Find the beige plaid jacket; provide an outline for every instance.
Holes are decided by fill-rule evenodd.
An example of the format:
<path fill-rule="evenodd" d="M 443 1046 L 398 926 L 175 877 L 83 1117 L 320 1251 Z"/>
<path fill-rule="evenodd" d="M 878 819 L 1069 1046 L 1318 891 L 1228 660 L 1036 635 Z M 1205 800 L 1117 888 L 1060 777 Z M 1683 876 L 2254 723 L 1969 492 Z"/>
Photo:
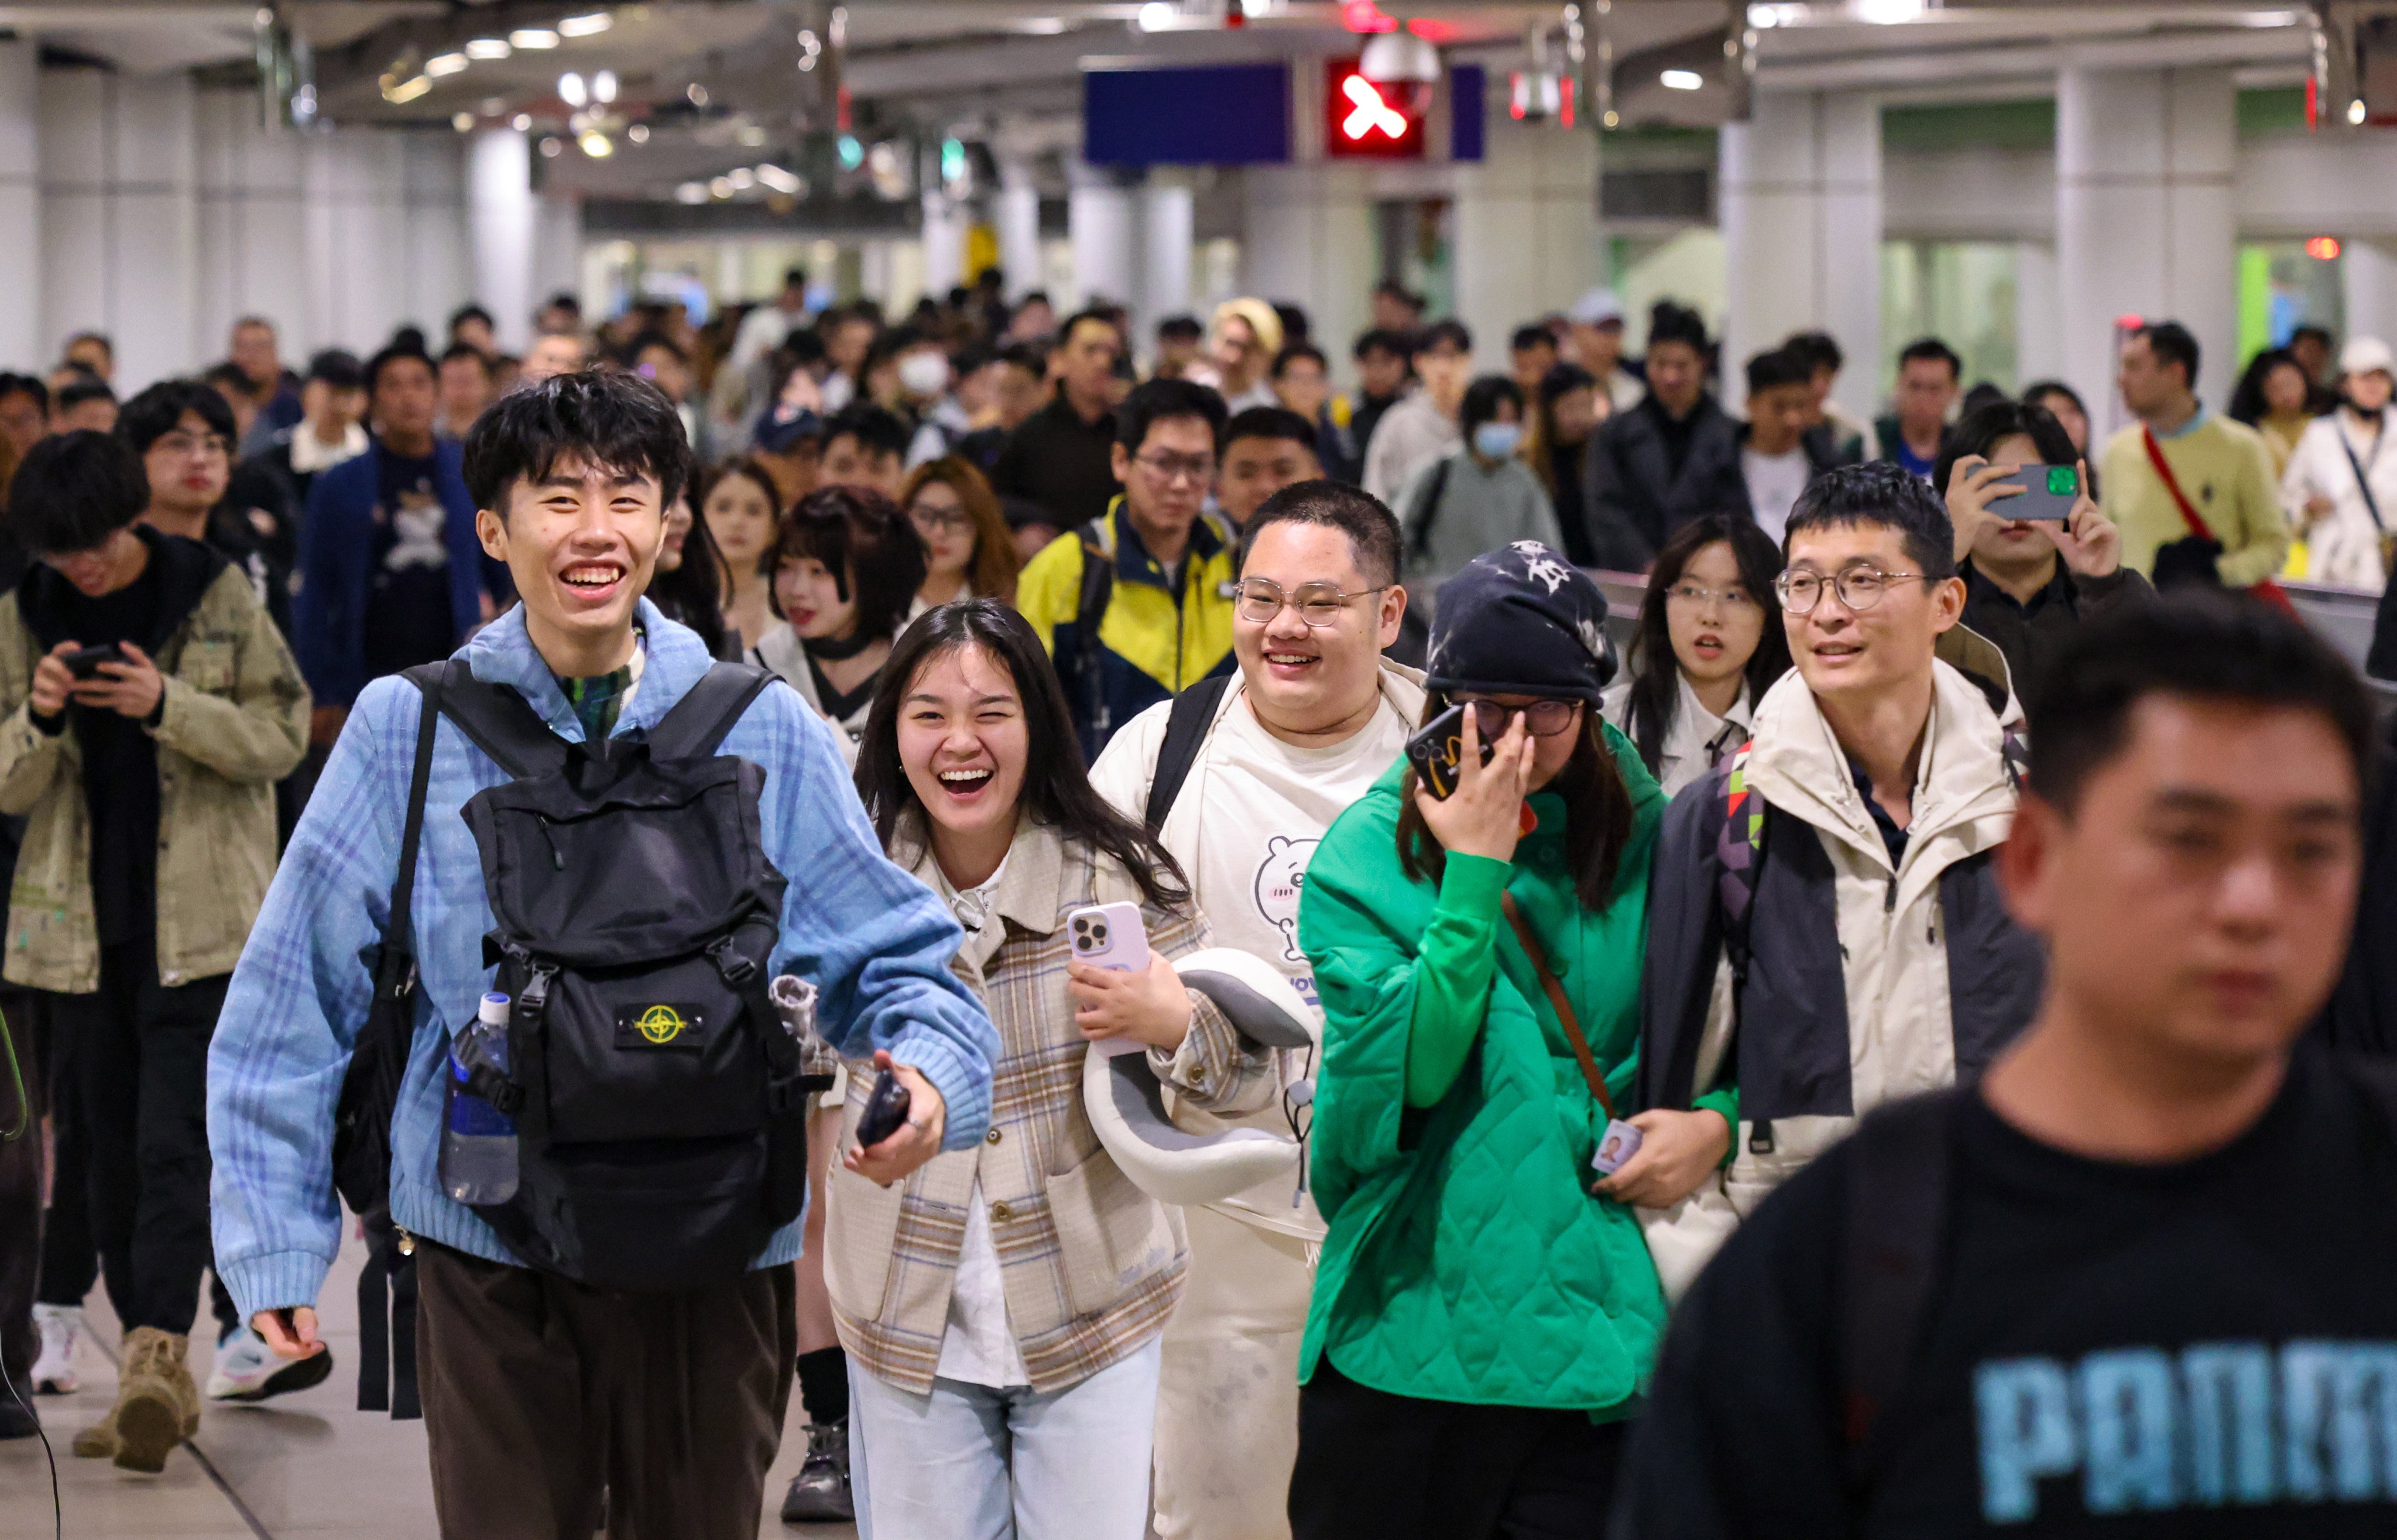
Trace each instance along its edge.
<path fill-rule="evenodd" d="M 976 1149 L 941 1154 L 900 1185 L 885 1189 L 834 1164 L 829 1174 L 824 1266 L 842 1346 L 884 1383 L 922 1395 L 930 1391 L 940 1355 L 971 1190 L 979 1175 L 1002 1269 L 1008 1319 L 1038 1392 L 1065 1388 L 1128 1356 L 1159 1334 L 1181 1292 L 1186 1255 L 1178 1215 L 1134 1186 L 1100 1145 L 1080 1096 L 1086 1050 L 1066 989 L 1066 913 L 1084 904 L 1141 901 L 1140 891 L 1117 862 L 1028 822 L 1020 827 L 985 922 L 968 933 L 955 968 L 984 1001 L 999 1036 L 990 1130 Z M 1192 1030 L 1176 1054 L 1151 1053 L 1151 1062 L 1186 1105 L 1242 1111 L 1272 1094 L 1270 1055 L 1249 1052 L 1213 1003 L 1194 992 Z M 1209 944 L 1203 917 L 1143 905 L 1151 948 L 1174 958 Z M 847 1148 L 874 1077 L 852 1063 L 840 1145 Z M 891 856 L 931 886 L 937 881 L 930 851 L 903 836 Z"/>

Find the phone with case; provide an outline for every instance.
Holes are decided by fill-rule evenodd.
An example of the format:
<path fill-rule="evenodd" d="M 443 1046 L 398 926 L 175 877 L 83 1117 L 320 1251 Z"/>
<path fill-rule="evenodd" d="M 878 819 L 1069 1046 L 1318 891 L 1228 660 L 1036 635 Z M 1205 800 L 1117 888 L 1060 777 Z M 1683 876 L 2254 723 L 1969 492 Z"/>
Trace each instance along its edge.
<path fill-rule="evenodd" d="M 1148 967 L 1149 950 L 1139 905 L 1127 901 L 1078 907 L 1068 913 L 1069 942 L 1074 960 L 1130 971 L 1143 971 Z"/>
<path fill-rule="evenodd" d="M 1403 750 L 1423 785 L 1437 799 L 1443 800 L 1453 794 L 1459 783 L 1466 706 L 1454 703 L 1407 741 Z M 1480 746 L 1481 762 L 1488 765 L 1494 752 L 1493 745 L 1485 741 Z"/>
<path fill-rule="evenodd" d="M 2035 464 L 2021 466 L 1992 484 L 1992 489 L 2018 485 L 2025 489 L 2018 494 L 1990 496 L 1987 505 L 1992 516 L 2008 520 L 2068 522 L 2082 492 L 2078 469 L 2070 465 Z"/>

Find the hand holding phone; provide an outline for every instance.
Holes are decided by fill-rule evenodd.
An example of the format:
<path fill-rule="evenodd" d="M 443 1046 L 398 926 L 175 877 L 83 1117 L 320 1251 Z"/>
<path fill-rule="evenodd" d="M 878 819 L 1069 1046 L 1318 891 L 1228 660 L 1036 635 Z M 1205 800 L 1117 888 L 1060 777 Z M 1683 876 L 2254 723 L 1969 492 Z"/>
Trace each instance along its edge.
<path fill-rule="evenodd" d="M 1132 971 L 1145 971 L 1149 960 L 1149 948 L 1139 906 L 1127 901 L 1075 908 L 1067 915 L 1072 959 L 1096 966 Z"/>
<path fill-rule="evenodd" d="M 1424 789 L 1436 799 L 1444 800 L 1455 791 L 1461 778 L 1466 717 L 1470 715 L 1464 704 L 1453 704 L 1409 739 L 1403 749 Z M 1480 752 L 1480 763 L 1487 765 L 1493 751 L 1492 744 L 1482 743 Z"/>
<path fill-rule="evenodd" d="M 856 1136 L 861 1148 L 869 1148 L 880 1144 L 905 1125 L 911 1101 L 910 1092 L 899 1080 L 893 1069 L 886 1067 L 878 1075 L 856 1126 Z"/>
<path fill-rule="evenodd" d="M 1428 831 L 1446 851 L 1510 863 L 1523 830 L 1525 806 L 1537 745 L 1521 713 L 1511 713 L 1503 735 L 1486 748 L 1479 735 L 1478 712 L 1464 711 L 1455 759 L 1458 769 L 1453 789 L 1446 797 L 1436 796 L 1426 778 L 1415 803 Z M 1444 747 L 1433 756 L 1433 765 L 1444 764 L 1449 757 Z"/>
<path fill-rule="evenodd" d="M 122 663 L 127 661 L 122 646 L 117 642 L 78 648 L 65 654 L 63 661 L 72 676 L 78 681 L 89 681 L 102 678 L 100 666 L 103 662 Z"/>

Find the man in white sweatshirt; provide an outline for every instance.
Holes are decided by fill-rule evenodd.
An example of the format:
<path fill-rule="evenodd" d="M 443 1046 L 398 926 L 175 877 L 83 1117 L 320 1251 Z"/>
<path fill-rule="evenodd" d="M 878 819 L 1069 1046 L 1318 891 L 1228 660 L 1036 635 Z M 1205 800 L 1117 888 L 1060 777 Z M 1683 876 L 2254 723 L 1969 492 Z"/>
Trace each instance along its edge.
<path fill-rule="evenodd" d="M 1667 1292 L 1679 1293 L 1734 1225 L 1780 1183 L 1843 1135 L 1872 1105 L 1974 1077 L 2031 1017 L 2043 978 L 2040 946 L 2004 914 L 1991 859 L 2010 830 L 2016 796 L 2006 682 L 1966 674 L 1934 656 L 1940 637 L 1957 625 L 1963 603 L 1947 511 L 1926 484 L 1888 463 L 1835 468 L 1811 484 L 1791 509 L 1777 596 L 1795 667 L 1758 704 L 1750 744 L 1676 798 L 1660 833 L 1651 892 L 1640 1091 L 1642 1106 L 1677 1108 L 1725 1080 L 1740 1087 L 1740 1132 L 1729 1168 L 1649 1230 Z"/>
<path fill-rule="evenodd" d="M 1405 609 L 1397 521 L 1380 502 L 1346 485 L 1319 479 L 1287 488 L 1264 502 L 1248 521 L 1233 635 L 1238 675 L 1208 680 L 1142 714 L 1117 733 L 1091 770 L 1094 785 L 1124 813 L 1149 821 L 1189 876 L 1217 943 L 1247 950 L 1280 970 L 1313 1006 L 1312 968 L 1296 943 L 1297 912 L 1306 866 L 1324 831 L 1399 756 L 1422 712 L 1422 676 L 1384 660 Z M 1162 1540 L 1286 1540 L 1286 1501 L 1296 1446 L 1297 1357 L 1323 1225 L 1294 1173 L 1215 1204 L 1185 1210 L 1191 1257 L 1186 1294 L 1166 1332 L 1156 1440 L 1155 1526 Z M 1305 1055 L 1285 1054 L 1242 1124 L 1288 1133 L 1302 1112 L 1286 1091 L 1313 1072 Z M 1196 1132 L 1228 1125 L 1186 1110 L 1177 1119 Z"/>

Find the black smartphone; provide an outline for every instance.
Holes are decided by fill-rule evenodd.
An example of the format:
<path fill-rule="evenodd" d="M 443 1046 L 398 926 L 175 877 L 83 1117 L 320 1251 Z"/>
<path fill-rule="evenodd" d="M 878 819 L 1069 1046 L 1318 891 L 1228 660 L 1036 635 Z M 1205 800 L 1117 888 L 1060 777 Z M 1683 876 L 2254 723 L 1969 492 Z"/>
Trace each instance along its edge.
<path fill-rule="evenodd" d="M 1453 792 L 1459 780 L 1466 706 L 1454 703 L 1406 742 L 1404 752 L 1424 785 L 1436 799 L 1444 799 Z M 1484 765 L 1489 763 L 1495 750 L 1486 740 L 1480 744 L 1480 758 Z"/>
<path fill-rule="evenodd" d="M 911 1102 L 910 1094 L 892 1070 L 885 1069 L 878 1076 L 857 1123 L 856 1135 L 861 1148 L 870 1148 L 892 1135 L 906 1122 Z"/>
<path fill-rule="evenodd" d="M 92 680 L 103 677 L 99 667 L 104 662 L 123 663 L 127 661 L 120 644 L 111 643 L 80 648 L 65 655 L 64 661 L 72 675 L 78 680 Z"/>
<path fill-rule="evenodd" d="M 2000 519 L 2067 522 L 2082 493 L 2078 470 L 2072 465 L 2038 464 L 2022 466 L 1991 485 L 1995 488 L 2019 485 L 2023 492 L 1992 497 L 1988 503 L 1989 512 Z"/>

